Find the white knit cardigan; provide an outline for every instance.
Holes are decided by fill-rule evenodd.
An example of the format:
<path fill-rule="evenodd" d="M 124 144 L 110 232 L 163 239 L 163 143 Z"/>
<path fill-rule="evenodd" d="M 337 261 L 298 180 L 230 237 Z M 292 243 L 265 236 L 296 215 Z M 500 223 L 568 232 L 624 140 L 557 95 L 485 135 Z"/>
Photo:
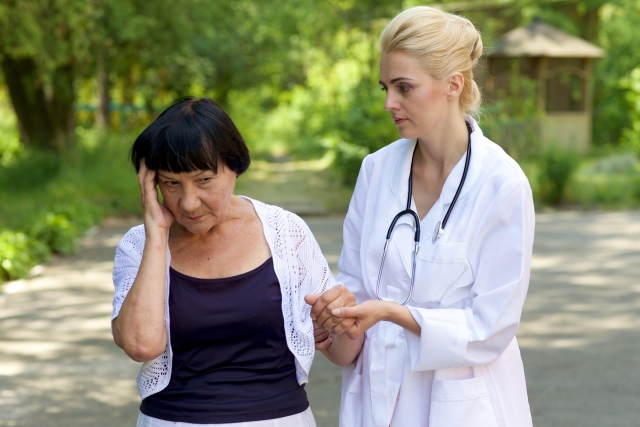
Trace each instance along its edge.
<path fill-rule="evenodd" d="M 244 197 L 252 202 L 262 223 L 265 237 L 271 251 L 275 273 L 279 281 L 282 295 L 282 308 L 287 344 L 295 359 L 297 379 L 300 384 L 306 383 L 315 352 L 314 347 L 313 325 L 310 316 L 310 306 L 304 302 L 304 295 L 321 293 L 336 285 L 335 280 L 314 236 L 304 221 L 294 214 L 277 207 Z M 117 317 L 125 298 L 135 279 L 141 262 L 145 241 L 144 225 L 139 225 L 128 231 L 119 243 L 116 252 L 113 279 L 115 290 L 112 319 Z M 154 360 L 144 363 L 137 378 L 140 394 L 142 399 L 164 389 L 168 384 L 171 376 L 172 360 L 172 349 L 170 343 L 170 321 L 168 304 L 170 253 L 167 245 L 166 256 L 165 325 L 167 336 L 167 346 L 163 354 Z"/>

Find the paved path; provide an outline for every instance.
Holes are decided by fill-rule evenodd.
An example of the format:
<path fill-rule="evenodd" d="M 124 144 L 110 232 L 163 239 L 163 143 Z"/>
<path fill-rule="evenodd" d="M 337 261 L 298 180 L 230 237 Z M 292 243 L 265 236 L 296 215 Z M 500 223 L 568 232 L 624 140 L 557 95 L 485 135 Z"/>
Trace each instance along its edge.
<path fill-rule="evenodd" d="M 522 349 L 535 427 L 640 426 L 636 408 L 640 395 L 640 216 L 640 212 L 594 214 L 564 213 L 538 215 L 531 286 L 518 336 Z M 105 427 L 134 425 L 139 401 L 134 381 L 139 365 L 129 360 L 112 342 L 109 329 L 112 289 L 110 276 L 115 245 L 132 221 L 110 221 L 97 234 L 84 240 L 82 253 L 74 257 L 55 259 L 38 278 L 11 285 L 7 293 L 0 297 L 0 426 L 67 427 L 86 426 Z M 336 411 L 339 400 L 340 370 L 332 366 L 320 356 L 316 360 L 307 389 L 319 427 L 337 427 Z M 307 219 L 334 269 L 339 254 L 341 238 L 341 217 L 313 217 Z"/>

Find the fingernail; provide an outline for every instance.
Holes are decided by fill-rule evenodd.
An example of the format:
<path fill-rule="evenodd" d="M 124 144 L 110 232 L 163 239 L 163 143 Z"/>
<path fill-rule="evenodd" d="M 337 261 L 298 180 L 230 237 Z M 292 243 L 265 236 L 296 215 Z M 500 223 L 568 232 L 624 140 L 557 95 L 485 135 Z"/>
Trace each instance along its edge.
<path fill-rule="evenodd" d="M 332 315 L 340 317 L 341 311 L 340 307 L 332 310 Z"/>

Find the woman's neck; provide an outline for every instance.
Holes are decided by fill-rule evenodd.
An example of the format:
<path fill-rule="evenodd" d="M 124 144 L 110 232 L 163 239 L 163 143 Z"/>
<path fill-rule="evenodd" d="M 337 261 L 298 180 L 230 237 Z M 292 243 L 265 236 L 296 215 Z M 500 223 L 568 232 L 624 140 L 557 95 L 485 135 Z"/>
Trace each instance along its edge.
<path fill-rule="evenodd" d="M 463 114 L 454 118 L 442 120 L 427 133 L 418 138 L 418 146 L 414 158 L 414 165 L 420 168 L 426 167 L 440 175 L 447 176 L 459 161 L 467 149 L 469 135 Z"/>

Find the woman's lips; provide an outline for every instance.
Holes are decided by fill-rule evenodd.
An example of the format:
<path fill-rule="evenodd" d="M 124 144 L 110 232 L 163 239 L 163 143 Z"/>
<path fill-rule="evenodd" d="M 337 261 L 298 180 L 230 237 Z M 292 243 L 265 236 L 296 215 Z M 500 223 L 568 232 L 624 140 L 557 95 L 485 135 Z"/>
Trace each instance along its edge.
<path fill-rule="evenodd" d="M 394 121 L 396 125 L 398 125 L 406 121 L 408 119 L 404 118 L 394 118 Z"/>
<path fill-rule="evenodd" d="M 197 221 L 203 218 L 204 216 L 204 214 L 199 216 L 193 217 L 188 217 L 189 219 L 193 221 Z"/>

